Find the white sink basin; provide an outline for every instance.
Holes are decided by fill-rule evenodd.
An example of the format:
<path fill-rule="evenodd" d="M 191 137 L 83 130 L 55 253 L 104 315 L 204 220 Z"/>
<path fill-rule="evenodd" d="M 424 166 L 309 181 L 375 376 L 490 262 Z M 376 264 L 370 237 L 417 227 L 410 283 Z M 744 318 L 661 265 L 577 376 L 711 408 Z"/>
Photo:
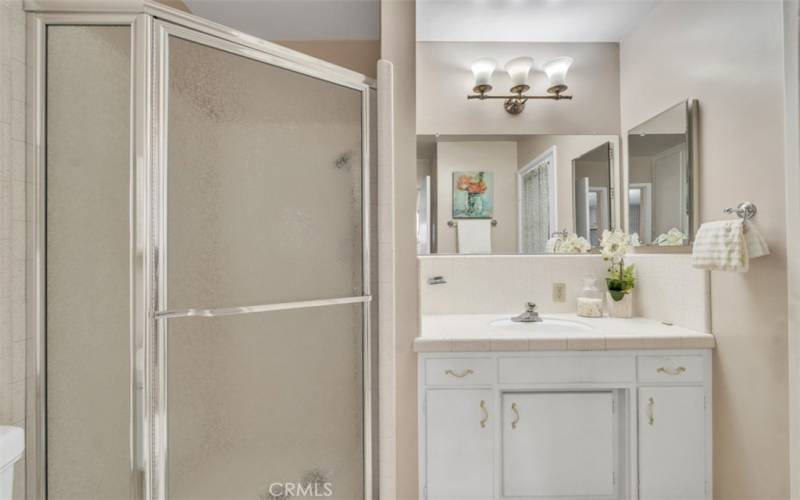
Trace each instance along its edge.
<path fill-rule="evenodd" d="M 563 334 L 585 332 L 593 331 L 593 327 L 581 322 L 568 320 L 554 319 L 543 317 L 543 321 L 527 323 L 514 322 L 509 319 L 496 320 L 489 323 L 490 328 L 506 332 L 511 332 L 537 334 Z"/>

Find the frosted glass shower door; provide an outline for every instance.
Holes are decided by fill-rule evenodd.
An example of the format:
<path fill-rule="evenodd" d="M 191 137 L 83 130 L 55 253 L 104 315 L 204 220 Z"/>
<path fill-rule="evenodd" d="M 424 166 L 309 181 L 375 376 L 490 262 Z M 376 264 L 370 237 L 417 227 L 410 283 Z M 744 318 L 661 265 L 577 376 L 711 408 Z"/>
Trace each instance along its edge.
<path fill-rule="evenodd" d="M 166 427 L 157 432 L 166 444 L 165 498 L 272 498 L 321 496 L 342 499 L 363 498 L 369 436 L 365 352 L 368 341 L 369 260 L 365 198 L 368 180 L 363 163 L 368 88 L 344 84 L 223 41 L 162 25 L 160 77 L 162 141 L 160 219 L 158 336 L 162 352 L 160 371 Z"/>

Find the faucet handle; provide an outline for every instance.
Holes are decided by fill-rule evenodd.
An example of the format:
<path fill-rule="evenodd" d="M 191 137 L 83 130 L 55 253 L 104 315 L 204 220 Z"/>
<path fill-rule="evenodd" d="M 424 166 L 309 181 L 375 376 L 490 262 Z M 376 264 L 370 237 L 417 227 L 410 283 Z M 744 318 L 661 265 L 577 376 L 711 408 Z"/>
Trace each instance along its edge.
<path fill-rule="evenodd" d="M 527 312 L 531 313 L 535 313 L 536 311 L 537 306 L 535 303 L 531 302 L 526 302 Z"/>

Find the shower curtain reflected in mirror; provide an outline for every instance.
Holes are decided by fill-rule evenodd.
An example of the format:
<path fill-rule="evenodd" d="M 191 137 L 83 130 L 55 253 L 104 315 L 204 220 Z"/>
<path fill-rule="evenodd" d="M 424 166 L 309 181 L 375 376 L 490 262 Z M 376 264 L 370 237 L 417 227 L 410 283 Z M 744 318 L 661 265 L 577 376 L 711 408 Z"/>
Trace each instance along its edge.
<path fill-rule="evenodd" d="M 521 241 L 521 253 L 528 254 L 537 254 L 544 253 L 546 244 L 551 232 L 550 223 L 550 218 L 549 172 L 551 159 L 547 159 L 525 172 L 520 174 L 521 187 L 520 191 Z"/>

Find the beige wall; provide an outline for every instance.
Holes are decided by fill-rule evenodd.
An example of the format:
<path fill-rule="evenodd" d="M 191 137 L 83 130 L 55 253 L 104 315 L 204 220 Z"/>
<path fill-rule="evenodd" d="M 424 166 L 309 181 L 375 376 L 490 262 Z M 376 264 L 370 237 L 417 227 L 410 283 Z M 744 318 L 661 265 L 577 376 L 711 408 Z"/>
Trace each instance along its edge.
<path fill-rule="evenodd" d="M 415 72 L 414 56 L 416 8 L 414 0 L 381 0 L 381 58 L 393 63 L 395 76 L 393 93 L 395 118 L 394 123 L 395 172 L 394 183 L 395 211 L 394 226 L 395 318 L 396 430 L 396 499 L 418 499 L 417 464 L 417 394 L 416 355 L 411 348 L 418 331 L 418 294 L 415 226 L 416 200 Z"/>
<path fill-rule="evenodd" d="M 308 41 L 279 41 L 273 42 L 294 50 L 343 67 L 373 78 L 376 78 L 376 65 L 380 55 L 380 40 L 328 40 L 318 41 L 314 40 Z"/>
<path fill-rule="evenodd" d="M 748 199 L 760 208 L 756 221 L 772 249 L 772 256 L 753 261 L 748 274 L 712 273 L 712 327 L 717 339 L 714 361 L 714 497 L 722 499 L 777 499 L 789 496 L 789 469 L 787 379 L 787 307 L 784 176 L 782 9 L 779 1 L 697 1 L 689 2 L 662 2 L 620 45 L 622 129 L 626 130 L 687 97 L 700 100 L 700 157 L 701 221 L 723 218 L 722 209 Z"/>
<path fill-rule="evenodd" d="M 586 133 L 615 134 L 619 132 L 619 70 L 618 45 L 611 43 L 483 43 L 419 42 L 417 46 L 417 134 L 579 134 Z M 555 57 L 568 55 L 576 60 L 568 75 L 569 93 L 575 96 L 573 101 L 528 101 L 526 111 L 517 116 L 510 115 L 503 109 L 502 101 L 468 101 L 466 97 L 474 84 L 470 66 L 473 61 L 482 57 L 493 57 L 501 66 L 512 58 L 527 54 L 540 63 Z M 531 81 L 532 93 L 543 94 L 548 86 L 545 74 L 533 71 Z M 504 71 L 497 71 L 493 79 L 494 93 L 507 93 L 510 83 Z"/>
<path fill-rule="evenodd" d="M 185 12 L 190 13 L 190 10 L 183 0 L 156 0 L 157 2 L 175 9 Z"/>
<path fill-rule="evenodd" d="M 494 174 L 494 218 L 499 224 L 491 229 L 492 253 L 517 253 L 517 184 L 516 180 L 517 162 L 517 144 L 513 142 L 494 142 L 438 142 L 437 167 L 437 206 L 441 208 L 437 214 L 438 253 L 457 253 L 457 230 L 446 225 L 452 218 L 452 201 L 453 171 L 474 171 L 483 170 Z"/>
<path fill-rule="evenodd" d="M 573 232 L 574 229 L 574 184 L 572 180 L 572 161 L 602 144 L 606 142 L 611 142 L 614 149 L 614 185 L 618 182 L 620 140 L 618 135 L 537 135 L 524 138 L 518 142 L 518 163 L 521 168 L 552 146 L 556 147 L 557 218 L 557 226 L 559 230 L 566 228 Z M 614 215 L 616 221 L 619 215 Z"/>

